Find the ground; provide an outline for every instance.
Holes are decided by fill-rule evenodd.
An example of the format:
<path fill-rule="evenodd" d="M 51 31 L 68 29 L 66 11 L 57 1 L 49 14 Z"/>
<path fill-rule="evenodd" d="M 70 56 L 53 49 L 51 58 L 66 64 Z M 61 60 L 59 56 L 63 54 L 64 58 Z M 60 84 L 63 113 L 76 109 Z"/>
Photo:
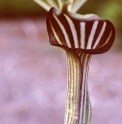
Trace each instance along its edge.
<path fill-rule="evenodd" d="M 53 47 L 49 44 L 48 37 L 46 31 L 45 19 L 31 19 L 1 19 L 0 22 L 0 124 L 63 124 L 64 120 L 64 110 L 66 95 L 67 77 L 66 56 L 64 51 L 58 48 Z M 91 124 L 121 124 L 122 120 L 122 68 L 122 53 L 120 49 L 118 49 L 118 45 L 119 44 L 115 43 L 110 51 L 106 53 L 99 55 L 94 55 L 90 64 L 89 75 L 89 87 L 90 95 L 92 106 L 92 117 Z"/>

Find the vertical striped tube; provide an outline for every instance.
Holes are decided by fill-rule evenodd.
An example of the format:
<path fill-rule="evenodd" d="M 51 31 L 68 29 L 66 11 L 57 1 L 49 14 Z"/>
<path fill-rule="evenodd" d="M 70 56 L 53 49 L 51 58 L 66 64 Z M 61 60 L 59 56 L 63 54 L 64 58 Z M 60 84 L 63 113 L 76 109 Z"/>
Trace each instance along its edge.
<path fill-rule="evenodd" d="M 67 56 L 68 74 L 68 78 L 67 95 L 65 116 L 65 120 L 64 124 L 90 124 L 91 113 L 91 109 L 89 97 L 88 90 L 87 81 L 88 77 L 89 61 L 90 61 L 91 55 L 83 53 L 78 53 L 71 51 L 67 51 Z"/>

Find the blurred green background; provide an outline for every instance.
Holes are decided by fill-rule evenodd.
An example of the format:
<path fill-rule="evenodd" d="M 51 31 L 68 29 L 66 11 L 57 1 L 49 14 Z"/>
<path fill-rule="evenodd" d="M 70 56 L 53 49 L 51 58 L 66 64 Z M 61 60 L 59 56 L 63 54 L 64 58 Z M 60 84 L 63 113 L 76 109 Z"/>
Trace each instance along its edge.
<path fill-rule="evenodd" d="M 104 18 L 110 20 L 114 25 L 116 29 L 117 33 L 117 34 L 121 36 L 122 30 L 121 21 L 122 23 L 122 0 L 87 0 L 87 1 L 84 5 L 79 11 L 78 13 L 84 14 L 93 13 L 98 15 L 102 18 Z M 43 9 L 32 0 L 9 0 L 11 1 L 5 0 L 1 0 L 0 3 L 0 17 L 3 18 L 18 17 L 16 18 L 23 17 L 39 17 L 46 16 L 46 11 Z"/>

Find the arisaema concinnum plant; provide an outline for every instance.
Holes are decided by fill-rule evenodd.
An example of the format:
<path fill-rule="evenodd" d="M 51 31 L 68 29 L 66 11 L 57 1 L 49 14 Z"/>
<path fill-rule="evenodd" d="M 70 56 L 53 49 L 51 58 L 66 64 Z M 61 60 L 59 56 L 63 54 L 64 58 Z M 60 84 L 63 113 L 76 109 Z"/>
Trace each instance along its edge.
<path fill-rule="evenodd" d="M 65 50 L 67 55 L 68 78 L 67 93 L 67 97 L 65 111 L 65 119 L 64 123 L 67 124 L 90 124 L 91 116 L 91 107 L 89 94 L 88 89 L 88 75 L 89 65 L 92 55 L 96 54 L 100 54 L 105 52 L 109 50 L 112 45 L 115 38 L 115 30 L 113 25 L 110 21 L 99 18 L 98 16 L 93 14 L 81 15 L 77 14 L 76 11 L 87 1 L 85 0 L 33 0 L 35 1 L 48 11 L 46 22 L 49 39 L 51 45 L 59 47 Z"/>

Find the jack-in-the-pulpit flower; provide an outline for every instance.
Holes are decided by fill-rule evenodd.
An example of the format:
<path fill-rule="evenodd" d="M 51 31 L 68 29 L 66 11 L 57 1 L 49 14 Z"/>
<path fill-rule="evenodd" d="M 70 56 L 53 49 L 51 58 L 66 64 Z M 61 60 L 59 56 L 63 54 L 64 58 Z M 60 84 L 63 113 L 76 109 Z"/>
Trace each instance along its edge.
<path fill-rule="evenodd" d="M 48 12 L 46 20 L 48 34 L 49 36 L 49 40 L 51 45 L 60 47 L 64 49 L 66 51 L 67 55 L 68 77 L 67 102 L 66 100 L 65 124 L 90 124 L 91 116 L 91 107 L 88 89 L 88 77 L 89 63 L 92 56 L 92 55 L 97 54 L 103 53 L 109 50 L 113 43 L 115 36 L 115 30 L 113 25 L 110 21 L 101 19 L 96 15 L 92 14 L 85 15 L 81 15 L 74 13 L 78 10 L 80 5 L 81 5 L 86 1 L 84 0 L 71 0 L 64 2 L 64 0 L 61 4 L 61 0 L 57 0 L 57 4 L 55 2 L 56 8 L 53 7 L 49 10 L 50 7 L 49 6 L 54 4 L 54 0 L 46 0 L 45 4 L 43 7 L 47 8 L 49 11 Z M 39 3 L 42 5 L 45 3 Z M 40 0 L 36 0 L 34 1 L 38 1 Z M 48 2 L 48 6 L 47 5 Z"/>

